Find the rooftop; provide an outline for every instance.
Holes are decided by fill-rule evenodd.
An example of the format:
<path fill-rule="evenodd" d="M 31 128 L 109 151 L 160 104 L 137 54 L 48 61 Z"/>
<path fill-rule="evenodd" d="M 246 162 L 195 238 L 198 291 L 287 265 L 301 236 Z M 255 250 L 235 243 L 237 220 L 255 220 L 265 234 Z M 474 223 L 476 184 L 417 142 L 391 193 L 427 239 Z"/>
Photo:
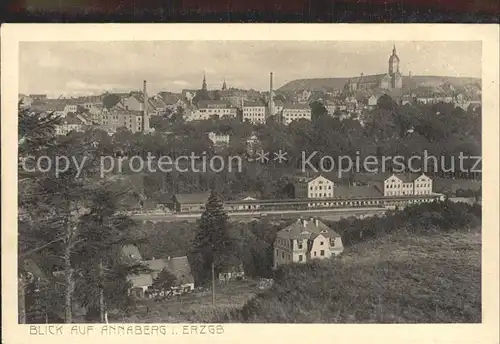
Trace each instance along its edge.
<path fill-rule="evenodd" d="M 210 196 L 210 192 L 206 192 L 202 193 L 184 194 L 177 194 L 174 196 L 178 203 L 193 203 L 197 204 L 200 203 L 205 204 L 207 203 Z"/>
<path fill-rule="evenodd" d="M 223 106 L 228 107 L 230 107 L 230 105 L 227 101 L 223 100 L 202 100 L 198 102 L 198 108 L 202 108 L 219 107 Z"/>
<path fill-rule="evenodd" d="M 335 198 L 342 198 L 363 197 L 379 197 L 383 195 L 376 186 L 347 186 L 339 185 L 334 188 L 334 194 Z"/>
<path fill-rule="evenodd" d="M 187 256 L 183 256 L 179 257 L 176 257 L 164 259 L 156 259 L 145 261 L 145 264 L 153 271 L 152 275 L 153 279 L 164 269 L 166 269 L 174 275 L 179 283 L 184 284 L 189 283 L 193 283 L 194 279 L 192 275 L 191 268 Z"/>
<path fill-rule="evenodd" d="M 244 101 L 243 103 L 243 107 L 265 107 L 265 104 L 263 102 L 259 101 Z"/>
<path fill-rule="evenodd" d="M 311 219 L 309 220 L 299 219 L 287 227 L 281 230 L 277 234 L 277 236 L 284 239 L 310 239 L 315 237 L 320 234 L 326 237 L 331 238 L 340 237 L 340 235 L 333 230 L 318 219 Z"/>
<path fill-rule="evenodd" d="M 310 110 L 310 108 L 309 104 L 290 103 L 289 103 L 283 105 L 283 109 L 305 109 Z"/>

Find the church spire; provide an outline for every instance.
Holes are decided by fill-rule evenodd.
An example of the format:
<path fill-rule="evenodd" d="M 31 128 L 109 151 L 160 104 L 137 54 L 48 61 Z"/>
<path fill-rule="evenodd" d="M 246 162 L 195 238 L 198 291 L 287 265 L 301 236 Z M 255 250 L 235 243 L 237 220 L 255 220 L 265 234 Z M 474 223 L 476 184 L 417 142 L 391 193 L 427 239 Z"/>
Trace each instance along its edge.
<path fill-rule="evenodd" d="M 206 75 L 204 72 L 204 75 L 202 85 L 202 90 L 206 91 L 207 89 L 206 79 Z"/>
<path fill-rule="evenodd" d="M 225 78 L 224 77 L 223 86 L 222 84 L 222 89 L 223 91 L 227 90 L 227 87 Z"/>
<path fill-rule="evenodd" d="M 392 50 L 393 55 L 397 55 L 396 50 L 395 44 L 393 44 L 393 52 Z"/>

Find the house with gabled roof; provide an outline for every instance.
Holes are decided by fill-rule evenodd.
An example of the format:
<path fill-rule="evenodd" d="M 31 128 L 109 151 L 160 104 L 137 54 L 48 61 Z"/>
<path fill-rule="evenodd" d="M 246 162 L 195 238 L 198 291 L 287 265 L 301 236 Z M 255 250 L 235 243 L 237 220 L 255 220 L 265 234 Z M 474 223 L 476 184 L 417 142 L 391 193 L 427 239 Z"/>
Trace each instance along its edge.
<path fill-rule="evenodd" d="M 388 177 L 384 180 L 383 187 L 383 192 L 384 196 L 400 196 L 421 195 L 425 195 L 432 194 L 432 179 L 424 174 L 422 173 L 419 177 L 414 174 L 404 173 L 394 173 Z"/>
<path fill-rule="evenodd" d="M 308 220 L 300 219 L 281 230 L 277 232 L 276 238 L 273 245 L 273 267 L 276 268 L 284 264 L 297 263 L 306 263 L 316 259 L 327 259 L 334 256 L 340 255 L 343 251 L 343 247 L 342 240 L 339 234 L 318 219 L 312 218 Z"/>
<path fill-rule="evenodd" d="M 293 104 L 289 103 L 283 105 L 281 113 L 281 119 L 283 124 L 288 125 L 293 121 L 297 121 L 302 119 L 311 120 L 311 109 L 309 104 L 297 103 Z"/>
<path fill-rule="evenodd" d="M 187 256 L 173 257 L 168 257 L 165 259 L 153 259 L 144 261 L 138 249 L 135 245 L 125 245 L 122 250 L 125 262 L 131 265 L 138 264 L 143 264 L 147 270 L 145 272 L 128 276 L 128 280 L 131 285 L 129 291 L 134 297 L 142 298 L 146 296 L 147 292 L 153 285 L 154 280 L 157 278 L 161 271 L 165 269 L 174 275 L 176 279 L 175 285 L 175 289 L 181 292 L 188 292 L 194 290 L 194 278 L 192 274 L 192 270 L 189 262 Z"/>
<path fill-rule="evenodd" d="M 194 278 L 192 274 L 191 267 L 187 256 L 182 256 L 180 257 L 168 257 L 165 259 L 152 259 L 144 262 L 147 267 L 152 271 L 151 274 L 153 280 L 157 278 L 160 272 L 165 269 L 171 273 L 176 277 L 176 285 L 182 289 L 194 290 Z"/>
<path fill-rule="evenodd" d="M 184 213 L 196 213 L 203 212 L 210 196 L 210 192 L 202 192 L 204 193 L 182 194 L 175 194 L 173 198 L 173 205 L 172 209 L 177 212 Z"/>
<path fill-rule="evenodd" d="M 86 126 L 90 125 L 91 123 L 90 119 L 83 114 L 78 114 L 70 112 L 62 119 L 60 124 L 55 126 L 56 135 L 66 135 L 73 131 L 78 132 L 82 132 Z"/>
<path fill-rule="evenodd" d="M 315 177 L 298 177 L 293 181 L 295 198 L 309 198 L 313 199 L 332 198 L 334 197 L 334 182 L 320 175 Z"/>

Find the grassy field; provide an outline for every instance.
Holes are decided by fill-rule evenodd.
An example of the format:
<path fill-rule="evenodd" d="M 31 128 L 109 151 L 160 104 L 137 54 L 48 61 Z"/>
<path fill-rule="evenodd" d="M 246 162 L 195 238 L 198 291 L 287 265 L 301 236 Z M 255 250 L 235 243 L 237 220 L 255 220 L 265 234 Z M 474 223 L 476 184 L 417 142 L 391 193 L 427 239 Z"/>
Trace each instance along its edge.
<path fill-rule="evenodd" d="M 278 274 L 274 289 L 256 297 L 240 310 L 218 313 L 215 320 L 221 322 L 301 323 L 481 323 L 481 236 L 479 231 L 462 233 L 458 232 L 444 234 L 440 233 L 414 237 L 398 234 L 356 245 L 346 251 L 342 258 L 320 263 L 289 267 Z"/>
<path fill-rule="evenodd" d="M 248 301 L 260 291 L 257 287 L 257 282 L 251 281 L 237 281 L 222 285 L 216 284 L 216 304 L 215 311 L 212 305 L 212 295 L 211 290 L 202 292 L 185 295 L 164 301 L 140 301 L 137 305 L 137 309 L 133 311 L 133 315 L 116 317 L 110 322 L 139 323 L 170 323 L 193 322 L 209 322 L 214 316 L 214 314 L 223 313 L 243 307 Z"/>
<path fill-rule="evenodd" d="M 276 285 L 266 292 L 259 291 L 254 281 L 236 282 L 223 286 L 217 285 L 216 310 L 211 307 L 211 291 L 183 296 L 178 299 L 160 302 L 151 301 L 140 303 L 132 316 L 110 319 L 114 322 L 159 323 L 168 322 L 241 322 L 278 323 L 481 323 L 481 235 L 479 230 L 465 232 L 456 232 L 415 235 L 399 233 L 355 245 L 346 249 L 342 257 L 313 264 L 290 266 L 276 274 Z"/>

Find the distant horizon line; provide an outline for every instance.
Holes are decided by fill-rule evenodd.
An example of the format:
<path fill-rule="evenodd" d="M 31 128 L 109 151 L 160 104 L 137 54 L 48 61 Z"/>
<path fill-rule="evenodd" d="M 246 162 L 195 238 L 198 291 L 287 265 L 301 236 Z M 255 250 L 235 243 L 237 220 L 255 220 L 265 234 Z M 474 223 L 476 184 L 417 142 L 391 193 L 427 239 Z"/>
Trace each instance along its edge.
<path fill-rule="evenodd" d="M 114 93 L 124 93 L 136 91 L 142 91 L 142 87 L 130 88 L 125 87 L 123 88 L 118 88 L 89 92 L 90 91 L 60 92 L 19 92 L 20 95 L 52 95 L 59 94 L 59 96 L 69 95 L 70 96 L 82 96 L 101 95 L 107 93 L 113 94 Z M 401 73 L 403 77 L 425 77 L 448 78 L 477 79 L 482 81 L 482 76 L 464 76 L 438 75 L 414 74 L 410 75 Z M 361 76 L 361 72 L 359 75 L 353 76 L 318 77 L 298 78 L 286 82 L 281 85 L 274 90 L 278 90 L 284 86 L 294 81 L 311 80 L 345 79 Z M 164 88 L 161 90 L 153 93 L 157 94 L 161 92 L 180 93 L 184 90 L 197 90 L 202 88 L 192 87 L 184 87 L 179 91 L 170 91 Z M 270 91 L 267 89 L 249 88 L 245 88 L 230 86 L 228 86 L 228 89 L 254 90 L 256 91 L 263 92 Z M 219 91 L 222 89 L 215 88 L 207 90 L 211 91 Z M 383 73 L 379 73 L 375 74 L 365 74 L 364 76 L 385 74 Z"/>

